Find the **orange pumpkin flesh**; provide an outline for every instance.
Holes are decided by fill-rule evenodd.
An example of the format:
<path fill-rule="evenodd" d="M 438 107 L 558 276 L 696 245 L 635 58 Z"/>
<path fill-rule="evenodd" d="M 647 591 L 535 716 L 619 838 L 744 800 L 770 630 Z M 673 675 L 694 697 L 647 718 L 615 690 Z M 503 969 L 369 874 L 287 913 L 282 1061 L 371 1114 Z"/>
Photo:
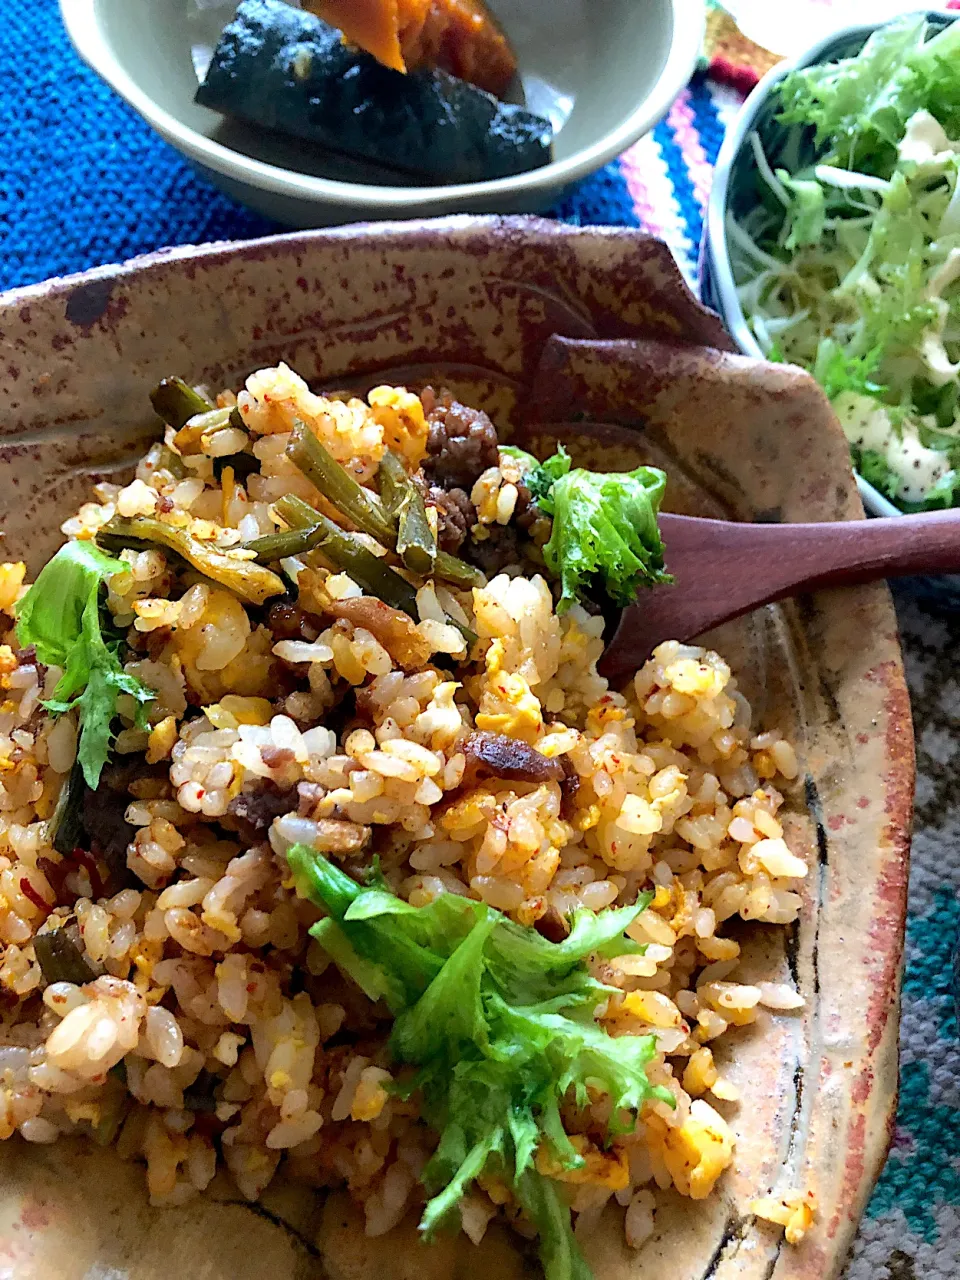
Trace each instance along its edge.
<path fill-rule="evenodd" d="M 438 67 L 497 96 L 504 94 L 516 71 L 516 60 L 503 32 L 481 0 L 305 0 L 304 7 L 343 32 L 344 40 L 365 50 L 386 66 L 401 72 L 422 67 Z"/>

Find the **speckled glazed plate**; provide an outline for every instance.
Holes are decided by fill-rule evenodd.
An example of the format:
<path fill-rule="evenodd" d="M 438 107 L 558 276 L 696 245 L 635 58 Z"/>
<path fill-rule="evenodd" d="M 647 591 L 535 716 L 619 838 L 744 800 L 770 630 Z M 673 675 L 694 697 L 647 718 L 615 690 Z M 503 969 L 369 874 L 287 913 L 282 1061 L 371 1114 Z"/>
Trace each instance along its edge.
<path fill-rule="evenodd" d="M 169 253 L 18 292 L 0 300 L 0 515 L 4 558 L 24 556 L 35 572 L 60 541 L 57 525 L 83 498 L 93 478 L 123 474 L 156 430 L 145 393 L 160 376 L 174 372 L 215 385 L 237 385 L 247 372 L 283 358 L 318 385 L 439 377 L 506 426 L 543 439 L 560 436 L 584 458 L 610 466 L 652 460 L 669 470 L 668 507 L 735 519 L 834 520 L 862 516 L 843 437 L 817 387 L 804 373 L 735 356 L 717 320 L 694 303 L 663 245 L 630 232 L 571 229 L 538 221 L 453 219 L 434 223 L 362 227 Z M 818 594 L 758 612 L 711 637 L 731 661 L 764 723 L 778 725 L 798 743 L 803 774 L 790 800 L 789 837 L 812 861 L 802 918 L 792 930 L 744 926 L 744 975 L 796 982 L 807 1002 L 801 1015 L 769 1015 L 725 1040 L 724 1070 L 742 1089 L 741 1105 L 722 1104 L 737 1135 L 736 1161 L 711 1199 L 697 1204 L 661 1194 L 655 1235 L 636 1253 L 627 1250 L 613 1210 L 583 1244 L 597 1276 L 610 1280 L 827 1280 L 837 1274 L 888 1145 L 897 1081 L 897 1018 L 913 764 L 910 716 L 893 613 L 885 586 Z M 226 1179 L 186 1209 L 152 1211 L 145 1202 L 142 1169 L 82 1144 L 32 1148 L 15 1140 L 0 1144 L 0 1272 L 5 1280 L 165 1280 L 172 1275 L 208 1280 L 446 1280 L 484 1274 L 507 1280 L 538 1271 L 512 1239 L 491 1230 L 478 1250 L 461 1236 L 426 1250 L 410 1224 L 370 1241 L 341 1195 L 322 1201 L 303 1187 L 272 1185 L 260 1206 L 246 1205 Z M 816 1224 L 797 1249 L 748 1211 L 752 1197 L 788 1187 L 811 1188 L 822 1206 Z"/>

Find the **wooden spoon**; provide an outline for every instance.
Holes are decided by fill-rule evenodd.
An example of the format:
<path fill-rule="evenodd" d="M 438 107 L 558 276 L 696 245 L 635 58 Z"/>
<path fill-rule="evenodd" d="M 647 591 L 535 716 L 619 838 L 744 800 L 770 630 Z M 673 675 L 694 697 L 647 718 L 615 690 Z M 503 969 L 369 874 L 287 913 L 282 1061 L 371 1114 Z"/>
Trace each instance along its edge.
<path fill-rule="evenodd" d="M 614 683 L 627 677 L 642 664 L 661 640 L 689 640 L 709 629 L 767 603 L 816 589 L 850 585 L 901 575 L 960 571 L 960 509 L 910 516 L 805 524 L 740 523 L 667 514 L 659 516 L 668 567 L 675 577 L 674 585 L 641 590 L 637 601 L 623 610 L 618 626 L 598 665 L 601 673 Z"/>

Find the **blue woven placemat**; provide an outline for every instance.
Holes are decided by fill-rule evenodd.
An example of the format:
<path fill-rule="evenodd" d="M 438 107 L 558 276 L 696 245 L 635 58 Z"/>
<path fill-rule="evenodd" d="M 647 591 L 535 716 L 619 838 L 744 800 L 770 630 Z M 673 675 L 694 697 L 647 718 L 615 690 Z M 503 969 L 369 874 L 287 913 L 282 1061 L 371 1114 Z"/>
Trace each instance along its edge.
<path fill-rule="evenodd" d="M 128 258 L 163 246 L 266 235 L 282 229 L 228 199 L 201 178 L 78 60 L 62 29 L 55 0 L 0 0 L 0 290 Z M 893 1150 L 861 1230 L 846 1280 L 958 1280 L 960 1276 L 960 1054 L 950 981 L 950 956 L 960 919 L 960 788 L 954 773 L 960 739 L 960 626 L 904 599 L 899 606 L 918 734 L 918 820 L 914 844 L 902 1043 L 901 1101 Z M 692 279 L 711 173 L 724 128 L 739 101 L 732 90 L 698 77 L 675 103 L 666 120 L 621 159 L 580 184 L 552 213 L 568 222 L 644 226 L 668 241 L 688 279 Z"/>
<path fill-rule="evenodd" d="M 61 23 L 56 0 L 0 0 L 0 290 L 127 258 L 164 246 L 267 235 L 283 228 L 233 202 L 202 178 L 76 57 Z M 666 120 L 644 145 L 650 153 L 654 187 L 648 198 L 642 179 L 628 178 L 617 162 L 586 180 L 555 209 L 555 215 L 571 222 L 647 225 L 670 240 L 689 274 L 693 268 L 693 250 L 700 236 L 702 205 L 686 171 L 677 134 L 691 135 L 686 115 L 676 129 Z M 687 92 L 700 123 L 706 162 L 713 161 L 722 134 L 712 88 L 702 79 Z"/>

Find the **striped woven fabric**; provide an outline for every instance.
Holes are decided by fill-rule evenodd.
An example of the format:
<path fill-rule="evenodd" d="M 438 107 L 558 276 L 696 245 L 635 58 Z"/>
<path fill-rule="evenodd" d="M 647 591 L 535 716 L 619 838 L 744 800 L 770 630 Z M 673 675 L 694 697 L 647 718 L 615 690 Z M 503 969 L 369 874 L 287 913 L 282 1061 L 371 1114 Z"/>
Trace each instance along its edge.
<path fill-rule="evenodd" d="M 56 0 L 34 0 L 30 5 L 0 0 L 0 289 L 135 256 L 161 246 L 266 235 L 282 228 L 240 207 L 211 187 L 77 59 L 63 31 Z M 741 97 L 733 86 L 700 73 L 674 105 L 665 121 L 619 160 L 581 183 L 552 213 L 569 222 L 641 226 L 665 238 L 692 282 L 710 173 L 726 124 Z M 727 76 L 747 67 L 747 44 L 737 45 L 737 67 L 726 23 L 716 31 L 726 39 L 725 58 L 714 71 Z"/>

